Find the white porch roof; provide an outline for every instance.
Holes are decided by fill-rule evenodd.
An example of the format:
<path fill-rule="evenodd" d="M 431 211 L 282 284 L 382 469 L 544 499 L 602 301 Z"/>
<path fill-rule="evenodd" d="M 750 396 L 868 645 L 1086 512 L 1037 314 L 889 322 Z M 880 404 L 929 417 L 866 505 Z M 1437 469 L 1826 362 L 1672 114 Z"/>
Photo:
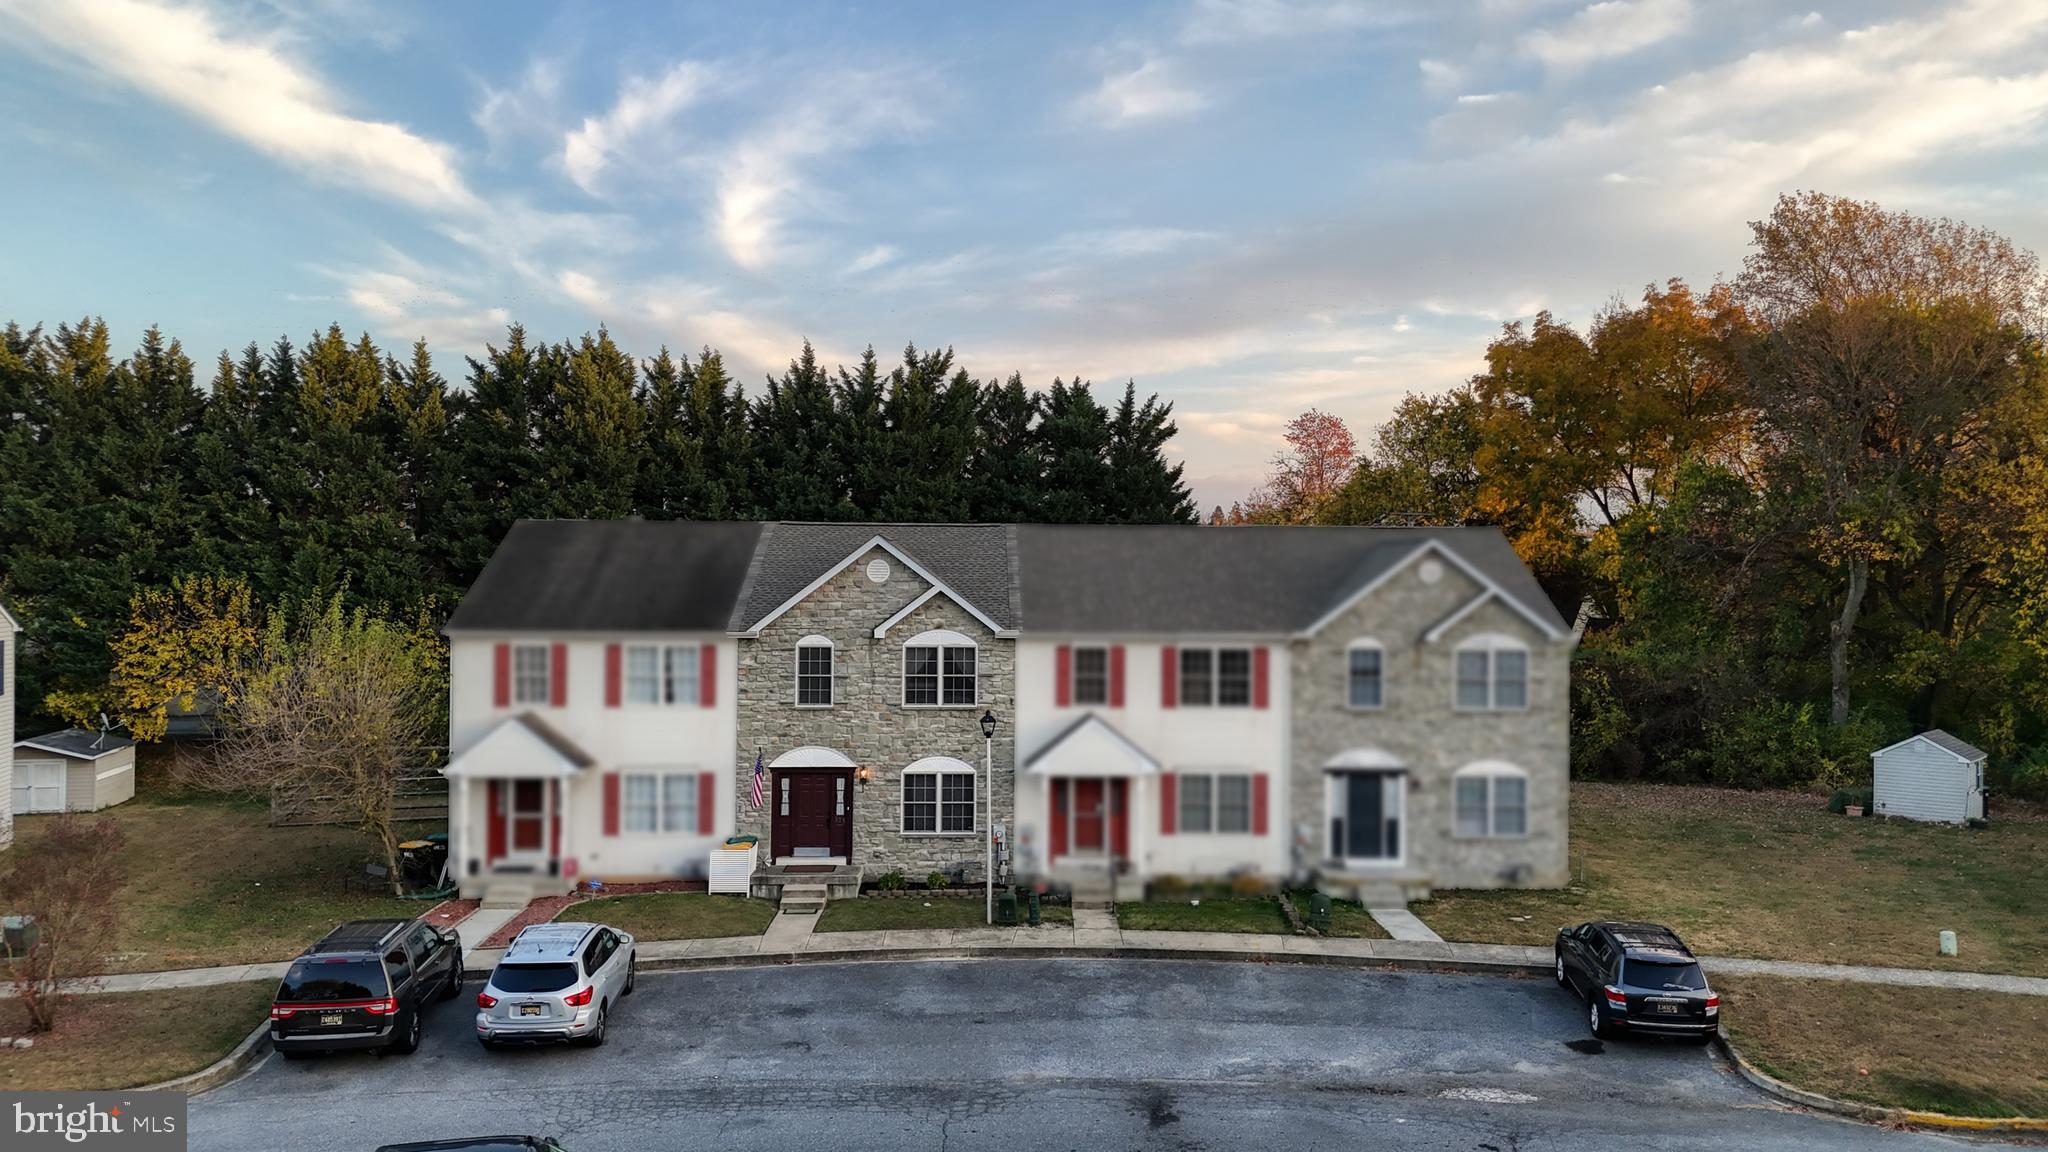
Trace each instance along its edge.
<path fill-rule="evenodd" d="M 1109 778 L 1159 775 L 1161 768 L 1157 761 L 1096 713 L 1087 713 L 1026 759 L 1024 769 L 1026 775 L 1093 778 Z"/>
<path fill-rule="evenodd" d="M 568 779 L 597 763 L 594 758 L 539 717 L 529 712 L 507 718 L 454 758 L 441 772 L 447 778 L 540 779 Z"/>
<path fill-rule="evenodd" d="M 1381 748 L 1370 746 L 1364 746 L 1345 750 L 1326 761 L 1325 770 L 1400 770 L 1408 767 L 1400 758 Z"/>

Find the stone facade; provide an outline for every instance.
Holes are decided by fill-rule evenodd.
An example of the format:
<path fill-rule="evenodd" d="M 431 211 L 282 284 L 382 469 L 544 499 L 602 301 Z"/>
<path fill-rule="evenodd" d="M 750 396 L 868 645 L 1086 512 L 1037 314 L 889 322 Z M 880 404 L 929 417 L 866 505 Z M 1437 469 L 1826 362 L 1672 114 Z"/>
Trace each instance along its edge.
<path fill-rule="evenodd" d="M 1554 640 L 1495 597 L 1458 621 L 1432 642 L 1423 636 L 1481 594 L 1483 588 L 1451 562 L 1428 556 L 1409 563 L 1309 639 L 1291 644 L 1293 678 L 1290 815 L 1298 835 L 1305 835 L 1311 862 L 1326 866 L 1328 830 L 1325 765 L 1349 749 L 1376 748 L 1392 755 L 1407 771 L 1404 825 L 1405 861 L 1387 871 L 1419 888 L 1560 887 L 1568 877 L 1569 691 L 1570 639 Z M 1527 835 L 1509 838 L 1458 837 L 1454 827 L 1454 774 L 1459 768 L 1483 760 L 1506 761 L 1528 773 Z M 1528 708 L 1514 711 L 1465 711 L 1454 708 L 1456 650 L 1461 641 L 1486 633 L 1511 637 L 1528 646 Z M 1383 706 L 1356 710 L 1348 702 L 1348 648 L 1365 637 L 1382 645 Z"/>
<path fill-rule="evenodd" d="M 871 879 L 893 870 L 916 880 L 935 870 L 980 879 L 985 850 L 979 833 L 935 835 L 902 833 L 903 768 L 932 755 L 956 758 L 976 769 L 977 827 L 985 830 L 989 817 L 980 716 L 991 710 L 1001 722 L 993 745 L 994 817 L 1014 830 L 1015 644 L 998 636 L 943 593 L 931 598 L 878 639 L 873 631 L 927 591 L 931 586 L 886 550 L 874 546 L 761 631 L 760 637 L 739 640 L 737 685 L 738 741 L 735 784 L 740 794 L 736 830 L 771 841 L 771 807 L 756 810 L 749 800 L 755 754 L 768 763 L 793 748 L 812 745 L 835 749 L 873 773 L 868 783 L 853 789 L 853 862 Z M 933 628 L 954 631 L 975 641 L 979 700 L 971 706 L 907 707 L 902 703 L 903 648 L 908 639 Z M 830 708 L 798 708 L 794 702 L 797 642 L 811 634 L 830 638 L 834 647 L 834 702 Z M 887 565 L 888 579 L 875 584 L 866 570 L 875 558 Z"/>

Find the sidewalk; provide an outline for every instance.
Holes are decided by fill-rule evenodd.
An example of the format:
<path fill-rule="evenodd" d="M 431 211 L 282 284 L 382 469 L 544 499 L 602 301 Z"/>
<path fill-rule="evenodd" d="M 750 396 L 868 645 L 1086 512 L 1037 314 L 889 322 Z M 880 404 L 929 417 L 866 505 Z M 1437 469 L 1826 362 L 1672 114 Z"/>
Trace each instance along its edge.
<path fill-rule="evenodd" d="M 770 939 L 769 935 L 641 942 L 637 957 L 649 969 L 744 963 L 981 956 L 1071 955 L 1139 958 L 1292 959 L 1307 962 L 1453 967 L 1476 971 L 1547 972 L 1554 960 L 1548 948 L 1506 945 L 1247 934 L 1122 930 L 1113 926 L 1039 927 L 812 933 Z M 1916 987 L 1936 987 L 2048 996 L 2048 978 L 1994 974 L 1707 957 L 1701 963 L 1714 974 L 1785 976 Z M 70 992 L 119 992 L 277 979 L 288 965 L 275 963 L 109 976 L 90 987 L 66 987 Z M 472 949 L 465 962 L 472 973 L 490 969 L 503 953 L 500 949 Z"/>

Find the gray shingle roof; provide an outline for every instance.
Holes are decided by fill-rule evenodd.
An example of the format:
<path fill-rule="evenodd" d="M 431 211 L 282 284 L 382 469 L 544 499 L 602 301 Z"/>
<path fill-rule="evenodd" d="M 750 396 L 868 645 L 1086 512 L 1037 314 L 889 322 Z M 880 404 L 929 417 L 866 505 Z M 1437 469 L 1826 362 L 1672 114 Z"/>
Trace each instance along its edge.
<path fill-rule="evenodd" d="M 1013 525 L 777 522 L 764 527 L 744 592 L 731 612 L 730 627 L 734 632 L 749 629 L 874 538 L 882 537 L 1005 630 L 1017 628 L 1019 616 Z"/>
<path fill-rule="evenodd" d="M 450 619 L 446 631 L 724 631 L 762 532 L 756 522 L 609 521 L 548 520 L 516 522 Z"/>
<path fill-rule="evenodd" d="M 1918 734 L 1923 738 L 1969 761 L 1988 758 L 1988 753 L 1940 729 L 1935 729 Z"/>
<path fill-rule="evenodd" d="M 1023 525 L 1016 528 L 1024 628 L 1033 632 L 1216 633 L 1279 633 L 1304 630 L 1430 539 L 1438 541 L 1560 632 L 1569 628 L 1499 530 L 1488 527 L 1437 528 L 1100 526 Z"/>
<path fill-rule="evenodd" d="M 95 760 L 133 746 L 134 741 L 118 735 L 77 728 L 26 738 L 15 743 L 16 748 L 28 747 L 53 752 L 73 758 Z"/>

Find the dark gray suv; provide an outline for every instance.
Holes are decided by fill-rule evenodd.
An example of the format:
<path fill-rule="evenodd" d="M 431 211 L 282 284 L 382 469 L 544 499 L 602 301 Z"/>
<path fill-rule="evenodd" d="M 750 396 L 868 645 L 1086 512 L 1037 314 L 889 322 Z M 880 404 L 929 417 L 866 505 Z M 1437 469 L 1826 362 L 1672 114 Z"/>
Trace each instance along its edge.
<path fill-rule="evenodd" d="M 430 1001 L 451 999 L 462 990 L 462 955 L 457 936 L 419 920 L 383 919 L 348 922 L 334 929 L 292 963 L 275 994 L 270 1014 L 272 1045 L 288 1059 L 309 1052 L 376 1048 L 407 1055 L 418 1047 L 422 1029 L 421 1017 Z"/>
<path fill-rule="evenodd" d="M 1554 953 L 1557 982 L 1582 996 L 1588 1005 L 1587 1019 L 1593 1036 L 1604 1038 L 1622 1032 L 1684 1037 L 1700 1043 L 1710 1042 L 1718 1030 L 1720 1001 L 1693 954 L 1670 928 L 1648 923 L 1595 921 L 1559 930 Z"/>

